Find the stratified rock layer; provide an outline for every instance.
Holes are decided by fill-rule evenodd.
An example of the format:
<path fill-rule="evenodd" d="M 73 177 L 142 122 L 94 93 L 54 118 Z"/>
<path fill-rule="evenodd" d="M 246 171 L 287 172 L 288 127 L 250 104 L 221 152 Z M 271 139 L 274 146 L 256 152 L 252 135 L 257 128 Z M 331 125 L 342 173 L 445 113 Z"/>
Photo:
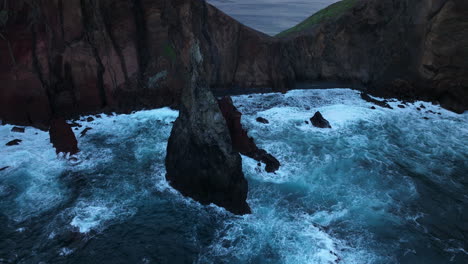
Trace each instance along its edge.
<path fill-rule="evenodd" d="M 37 0 L 7 0 L 0 9 L 0 119 L 8 123 L 46 128 L 52 116 L 76 117 L 81 114 L 107 111 L 126 112 L 139 109 L 178 105 L 181 91 L 186 84 L 183 80 L 189 63 L 189 42 L 195 37 L 199 40 L 201 52 L 205 59 L 200 73 L 206 78 L 209 87 L 218 89 L 268 87 L 281 91 L 293 88 L 296 81 L 341 81 L 364 88 L 373 95 L 399 97 L 406 100 L 421 99 L 440 102 L 442 106 L 457 112 L 468 110 L 468 0 L 346 0 L 353 4 L 345 11 L 293 34 L 278 38 L 271 37 L 244 26 L 202 0 Z"/>
<path fill-rule="evenodd" d="M 165 164 L 167 172 L 166 178 L 172 186 L 186 196 L 191 197 L 203 204 L 213 203 L 223 207 L 235 214 L 245 214 L 250 213 L 250 208 L 247 203 L 248 184 L 243 175 L 241 157 L 232 147 L 228 129 L 225 121 L 218 107 L 216 100 L 198 72 L 200 65 L 196 62 L 191 71 L 192 79 L 190 83 L 182 92 L 179 116 L 175 122 L 169 139 Z M 197 42 L 192 42 L 194 46 L 194 60 L 201 62 L 201 58 L 197 46 Z"/>

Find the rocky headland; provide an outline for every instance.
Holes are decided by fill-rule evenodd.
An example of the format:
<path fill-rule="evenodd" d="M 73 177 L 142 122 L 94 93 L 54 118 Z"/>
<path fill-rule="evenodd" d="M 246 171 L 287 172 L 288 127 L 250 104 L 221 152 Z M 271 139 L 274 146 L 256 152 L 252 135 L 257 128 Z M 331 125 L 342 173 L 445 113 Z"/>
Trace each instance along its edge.
<path fill-rule="evenodd" d="M 462 0 L 346 0 L 339 2 L 316 14 L 298 26 L 275 37 L 271 37 L 242 25 L 214 7 L 201 0 L 155 1 L 135 0 L 72 0 L 68 1 L 10 0 L 0 9 L 0 50 L 2 59 L 0 63 L 0 118 L 5 122 L 47 128 L 52 116 L 74 117 L 81 114 L 111 111 L 121 112 L 165 106 L 178 106 L 182 89 L 187 83 L 182 80 L 189 62 L 189 39 L 197 37 L 204 59 L 202 71 L 210 88 L 225 90 L 240 88 L 270 87 L 276 92 L 294 88 L 296 82 L 329 81 L 340 81 L 363 89 L 374 95 L 399 97 L 406 100 L 419 99 L 437 101 L 446 108 L 458 112 L 468 109 L 468 20 L 467 2 Z"/>

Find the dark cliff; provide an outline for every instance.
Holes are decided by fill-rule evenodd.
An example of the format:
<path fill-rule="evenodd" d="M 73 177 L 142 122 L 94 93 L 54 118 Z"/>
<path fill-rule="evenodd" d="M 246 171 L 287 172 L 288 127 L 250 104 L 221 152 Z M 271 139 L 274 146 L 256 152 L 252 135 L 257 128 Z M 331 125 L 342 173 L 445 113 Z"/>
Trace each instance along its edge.
<path fill-rule="evenodd" d="M 240 154 L 233 149 L 228 128 L 219 108 L 217 101 L 210 90 L 204 76 L 200 76 L 200 68 L 203 58 L 200 52 L 197 39 L 193 39 L 189 44 L 193 45 L 192 65 L 188 71 L 191 77 L 187 84 L 182 91 L 179 117 L 175 122 L 169 138 L 165 163 L 167 172 L 166 178 L 172 186 L 183 194 L 189 196 L 203 204 L 213 203 L 226 209 L 236 214 L 245 214 L 250 213 L 250 208 L 246 202 L 248 189 L 248 184 L 243 174 Z"/>
<path fill-rule="evenodd" d="M 183 76 L 188 65 L 189 51 L 188 43 L 195 37 L 199 40 L 204 59 L 203 72 L 211 87 L 229 88 L 233 86 L 260 87 L 284 87 L 283 80 L 277 78 L 279 69 L 275 54 L 277 47 L 271 44 L 272 38 L 242 25 L 220 11 L 200 0 L 7 0 L 5 6 L 1 6 L 0 37 L 0 119 L 10 123 L 41 126 L 47 125 L 52 115 L 70 117 L 85 113 L 112 111 L 124 112 L 144 108 L 178 105 L 181 90 L 184 85 Z"/>
<path fill-rule="evenodd" d="M 123 112 L 145 108 L 178 105 L 188 63 L 190 39 L 198 38 L 204 59 L 202 71 L 210 87 L 219 89 L 265 87 L 280 91 L 293 88 L 295 81 L 343 81 L 359 86 L 376 95 L 439 101 L 444 107 L 461 113 L 468 108 L 468 2 L 464 0 L 345 0 L 343 7 L 315 15 L 311 23 L 306 23 L 297 30 L 279 37 L 270 37 L 242 25 L 220 11 L 200 0 L 7 0 L 0 13 L 0 118 L 5 122 L 46 127 L 52 116 L 74 117 L 79 114 L 110 111 Z"/>
<path fill-rule="evenodd" d="M 457 112 L 462 112 L 468 109 L 468 1 L 464 0 L 344 0 L 314 15 L 296 27 L 278 35 L 284 40 L 290 65 L 294 68 L 295 80 L 338 80 L 361 85 L 367 88 L 368 92 L 382 96 L 395 96 L 405 100 L 420 99 L 440 102 L 442 106 Z"/>

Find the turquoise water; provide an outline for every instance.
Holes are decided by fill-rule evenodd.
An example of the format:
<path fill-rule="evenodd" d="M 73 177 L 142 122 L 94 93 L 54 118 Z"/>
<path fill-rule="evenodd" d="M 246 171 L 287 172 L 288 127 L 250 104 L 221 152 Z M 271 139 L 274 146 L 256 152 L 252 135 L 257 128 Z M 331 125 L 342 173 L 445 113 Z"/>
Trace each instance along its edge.
<path fill-rule="evenodd" d="M 248 201 L 254 214 L 237 217 L 214 205 L 204 207 L 181 195 L 169 186 L 164 177 L 165 149 L 172 124 L 179 113 L 165 108 L 125 115 L 104 116 L 92 122 L 80 121 L 83 127 L 75 131 L 77 135 L 87 126 L 92 127 L 85 137 L 78 138 L 81 151 L 76 162 L 56 157 L 47 133 L 28 127 L 24 134 L 12 133 L 10 125 L 0 126 L 0 168 L 10 166 L 0 172 L 0 263 L 328 263 L 467 263 L 468 208 L 468 114 L 457 115 L 425 102 L 410 103 L 403 109 L 396 107 L 401 102 L 391 102 L 395 109 L 370 109 L 371 104 L 361 100 L 358 92 L 347 89 L 290 91 L 286 94 L 260 94 L 236 96 L 233 101 L 244 114 L 243 123 L 260 146 L 276 156 L 283 165 L 276 174 L 268 174 L 251 159 L 243 156 L 243 169 L 250 186 Z M 319 110 L 330 122 L 332 129 L 318 129 L 304 122 Z M 5 147 L 4 143 L 16 138 L 24 140 L 19 146 Z M 259 116 L 269 119 L 270 125 L 254 121 Z M 426 108 L 418 111 L 422 103 Z"/>

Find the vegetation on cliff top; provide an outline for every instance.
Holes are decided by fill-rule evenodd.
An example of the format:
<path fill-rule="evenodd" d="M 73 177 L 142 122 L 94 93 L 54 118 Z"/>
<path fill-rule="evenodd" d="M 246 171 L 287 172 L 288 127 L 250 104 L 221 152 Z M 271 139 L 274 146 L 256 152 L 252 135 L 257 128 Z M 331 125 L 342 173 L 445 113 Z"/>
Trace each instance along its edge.
<path fill-rule="evenodd" d="M 292 33 L 299 32 L 309 28 L 314 25 L 318 24 L 330 18 L 336 17 L 343 14 L 346 11 L 354 6 L 357 0 L 342 0 L 327 7 L 319 11 L 297 25 L 276 35 L 278 37 L 283 37 L 288 35 Z"/>

